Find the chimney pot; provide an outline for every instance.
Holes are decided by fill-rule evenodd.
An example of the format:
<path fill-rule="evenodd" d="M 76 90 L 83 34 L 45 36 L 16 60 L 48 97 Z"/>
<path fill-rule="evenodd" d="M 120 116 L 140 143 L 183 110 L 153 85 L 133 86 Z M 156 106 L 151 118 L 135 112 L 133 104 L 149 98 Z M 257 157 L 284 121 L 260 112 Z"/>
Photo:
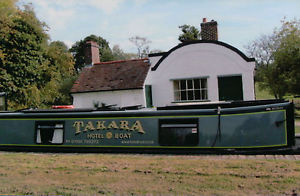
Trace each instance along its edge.
<path fill-rule="evenodd" d="M 203 23 L 201 23 L 201 39 L 204 40 L 213 40 L 217 41 L 218 39 L 218 33 L 217 22 L 213 20 L 212 20 L 209 22 L 207 22 L 207 18 L 203 18 Z"/>

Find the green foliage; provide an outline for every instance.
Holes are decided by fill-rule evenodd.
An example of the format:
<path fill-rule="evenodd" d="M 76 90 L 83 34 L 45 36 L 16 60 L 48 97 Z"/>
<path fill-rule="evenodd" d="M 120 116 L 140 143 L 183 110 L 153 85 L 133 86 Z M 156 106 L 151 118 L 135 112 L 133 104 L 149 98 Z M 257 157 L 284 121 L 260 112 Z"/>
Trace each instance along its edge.
<path fill-rule="evenodd" d="M 195 40 L 199 40 L 200 38 L 200 34 L 199 30 L 195 27 L 190 25 L 185 24 L 178 27 L 181 29 L 182 33 L 181 35 L 180 33 L 178 40 L 182 42 L 190 41 Z"/>
<path fill-rule="evenodd" d="M 287 75 L 286 74 L 281 72 L 279 68 L 279 67 L 274 64 L 271 65 L 267 67 L 260 67 L 258 73 L 259 71 L 261 81 L 259 86 L 260 88 L 268 90 L 276 99 L 282 99 L 284 95 L 288 92 L 288 84 L 285 82 L 283 82 L 287 79 Z"/>
<path fill-rule="evenodd" d="M 278 69 L 284 78 L 283 83 L 287 84 L 287 92 L 293 94 L 300 95 L 300 20 L 298 21 L 294 21 L 288 22 L 284 21 L 282 28 L 277 32 L 281 38 L 280 46 L 274 53 L 274 64 Z"/>
<path fill-rule="evenodd" d="M 1 18 L 5 17 L 9 17 L 10 16 L 17 11 L 16 7 L 15 6 L 15 2 L 16 4 L 17 0 L 0 0 L 0 16 Z"/>
<path fill-rule="evenodd" d="M 114 47 L 113 45 L 112 53 L 115 61 L 116 60 L 120 60 L 133 59 L 137 59 L 138 57 L 138 55 L 133 53 L 126 53 L 118 46 L 120 45 L 115 45 Z"/>
<path fill-rule="evenodd" d="M 27 107 L 47 107 L 52 104 L 59 103 L 70 103 L 68 94 L 62 94 L 61 89 L 64 82 L 65 78 L 72 78 L 74 75 L 73 58 L 68 51 L 66 46 L 61 42 L 55 42 L 48 44 L 49 38 L 46 32 L 47 28 L 46 24 L 37 19 L 31 6 L 25 5 L 23 10 L 18 9 L 15 5 L 15 1 L 11 0 L 6 2 L 0 1 L 0 35 L 0 91 L 8 92 L 9 105 L 10 109 L 15 109 Z"/>
<path fill-rule="evenodd" d="M 78 71 L 82 69 L 85 65 L 85 52 L 86 42 L 89 41 L 93 41 L 97 42 L 99 46 L 99 50 L 100 58 L 101 62 L 111 61 L 115 59 L 114 58 L 111 50 L 109 46 L 109 42 L 100 36 L 93 35 L 89 35 L 91 36 L 88 36 L 82 40 L 78 41 L 71 47 L 69 51 L 73 54 L 75 61 L 75 69 Z"/>
<path fill-rule="evenodd" d="M 295 19 L 296 20 L 288 21 L 282 20 L 282 26 L 278 29 L 274 29 L 273 35 L 264 35 L 250 44 L 247 48 L 248 53 L 256 58 L 257 64 L 256 80 L 260 82 L 260 87 L 269 91 L 273 95 L 277 98 L 281 98 L 287 94 L 300 94 L 300 47 L 300 21 Z"/>
<path fill-rule="evenodd" d="M 74 70 L 74 63 L 72 55 L 68 52 L 68 48 L 64 43 L 59 41 L 55 41 L 50 44 L 47 52 L 47 56 L 50 62 L 47 74 L 44 78 L 49 78 L 48 82 L 42 90 L 43 98 L 43 103 L 48 105 L 71 104 L 71 99 L 69 95 L 70 90 L 75 79 Z"/>
<path fill-rule="evenodd" d="M 260 82 L 255 82 L 255 98 L 258 100 L 270 99 L 274 99 L 275 97 L 266 90 L 262 88 L 261 87 Z"/>
<path fill-rule="evenodd" d="M 1 91 L 5 91 L 8 92 L 8 98 L 19 104 L 23 103 L 27 103 L 31 106 L 32 102 L 27 99 L 28 92 L 35 87 L 39 88 L 43 86 L 45 83 L 42 76 L 47 66 L 47 60 L 44 55 L 44 47 L 47 43 L 48 37 L 44 30 L 44 25 L 37 19 L 32 11 L 29 7 L 26 7 L 24 11 L 19 11 L 9 18 L 6 18 L 0 22 L 1 27 L 0 30 L 1 37 L 0 42 L 2 52 L 2 56 L 0 64 L 1 70 Z"/>

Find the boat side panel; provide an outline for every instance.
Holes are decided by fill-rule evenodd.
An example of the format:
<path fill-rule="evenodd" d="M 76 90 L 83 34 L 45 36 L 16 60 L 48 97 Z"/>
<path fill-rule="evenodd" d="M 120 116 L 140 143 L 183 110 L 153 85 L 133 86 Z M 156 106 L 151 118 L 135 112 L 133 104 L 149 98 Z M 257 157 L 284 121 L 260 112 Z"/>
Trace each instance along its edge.
<path fill-rule="evenodd" d="M 20 120 L 12 119 L 10 120 L 6 119 L 4 120 L 0 120 L 0 144 L 34 144 L 35 134 L 35 120 L 30 119 L 26 119 Z"/>
<path fill-rule="evenodd" d="M 263 147 L 287 146 L 287 133 L 285 115 L 285 110 L 280 111 L 264 112 L 243 114 L 221 115 L 220 118 L 216 116 L 212 117 L 208 117 L 200 118 L 199 123 L 200 131 L 199 129 L 200 137 L 199 135 L 200 146 L 208 147 L 225 148 L 240 148 Z"/>
<path fill-rule="evenodd" d="M 129 115 L 112 116 L 106 117 L 102 115 L 96 116 L 75 115 L 72 117 L 54 115 L 50 117 L 42 116 L 37 116 L 18 118 L 0 118 L 0 145 L 34 146 L 81 147 L 112 147 L 116 148 L 120 147 L 153 148 L 253 148 L 276 147 L 282 147 L 287 146 L 290 135 L 293 130 L 287 130 L 287 122 L 293 123 L 293 119 L 287 119 L 285 104 L 271 108 L 259 106 L 260 111 L 255 110 L 255 112 L 251 110 L 247 113 L 243 107 L 243 114 L 237 109 L 232 110 L 228 109 L 228 113 L 218 115 L 217 112 L 204 114 L 195 110 L 190 113 L 177 111 L 160 112 L 161 115 L 156 115 L 152 116 L 148 115 L 143 116 L 144 112 L 138 115 Z M 198 141 L 197 145 L 191 146 L 161 146 L 159 142 L 160 121 L 168 122 L 169 118 L 173 122 L 192 119 L 197 125 L 197 131 Z M 52 124 L 59 121 L 64 123 L 63 143 L 60 145 L 36 144 L 37 130 L 37 124 L 42 122 Z"/>

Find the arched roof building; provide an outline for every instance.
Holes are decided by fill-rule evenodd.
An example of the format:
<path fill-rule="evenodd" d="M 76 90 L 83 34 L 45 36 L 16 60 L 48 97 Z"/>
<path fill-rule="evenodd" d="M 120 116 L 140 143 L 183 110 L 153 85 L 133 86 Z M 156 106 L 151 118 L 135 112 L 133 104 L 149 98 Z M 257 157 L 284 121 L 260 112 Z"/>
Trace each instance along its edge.
<path fill-rule="evenodd" d="M 139 105 L 147 107 L 161 107 L 174 105 L 229 101 L 246 101 L 255 99 L 254 85 L 254 78 L 255 60 L 248 57 L 235 47 L 217 40 L 218 36 L 217 22 L 212 20 L 208 23 L 205 18 L 201 24 L 202 29 L 201 34 L 203 40 L 191 41 L 179 44 L 171 49 L 167 52 L 152 54 L 146 59 L 105 62 L 100 62 L 99 51 L 96 43 L 89 42 L 87 45 L 89 62 L 91 66 L 87 66 L 81 73 L 71 90 L 74 106 L 78 108 L 87 107 L 93 107 L 101 104 L 112 105 L 116 105 L 120 107 Z"/>

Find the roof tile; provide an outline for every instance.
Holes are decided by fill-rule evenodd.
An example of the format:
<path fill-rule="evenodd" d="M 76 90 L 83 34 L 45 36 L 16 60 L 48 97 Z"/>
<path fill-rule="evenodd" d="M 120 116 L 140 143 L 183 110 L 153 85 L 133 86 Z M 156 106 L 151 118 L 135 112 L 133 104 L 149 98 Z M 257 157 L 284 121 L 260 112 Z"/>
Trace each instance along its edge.
<path fill-rule="evenodd" d="M 114 90 L 135 89 L 142 88 L 150 66 L 147 59 L 137 59 L 135 60 L 131 60 L 115 61 L 98 63 L 91 67 L 84 68 L 75 82 L 71 90 L 71 93 L 89 92 Z"/>

